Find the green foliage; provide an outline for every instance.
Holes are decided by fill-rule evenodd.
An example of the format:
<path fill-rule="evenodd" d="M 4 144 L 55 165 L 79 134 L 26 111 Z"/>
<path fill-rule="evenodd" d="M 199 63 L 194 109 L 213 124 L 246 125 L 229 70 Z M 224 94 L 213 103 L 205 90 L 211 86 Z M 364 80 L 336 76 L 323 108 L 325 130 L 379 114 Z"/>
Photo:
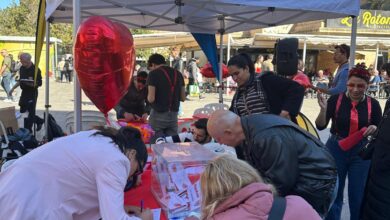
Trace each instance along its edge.
<path fill-rule="evenodd" d="M 361 9 L 376 10 L 390 10 L 390 0 L 365 0 L 367 1 L 362 1 Z"/>
<path fill-rule="evenodd" d="M 36 30 L 36 23 L 39 4 L 39 0 L 20 0 L 20 4 L 16 4 L 14 0 L 13 3 L 8 7 L 0 11 L 0 35 L 11 36 L 35 36 Z M 59 39 L 63 42 L 61 46 L 65 50 L 61 53 L 72 53 L 73 39 L 72 33 L 73 29 L 73 25 L 71 24 L 55 23 L 57 24 L 51 24 L 51 36 Z M 157 52 L 156 50 L 148 49 L 137 49 L 136 52 L 137 57 L 141 57 L 147 59 L 152 53 Z M 150 30 L 140 29 L 132 29 L 130 30 L 133 35 L 142 34 L 150 34 L 155 32 Z M 162 53 L 163 55 L 168 53 L 163 50 L 161 51 L 157 51 Z"/>
<path fill-rule="evenodd" d="M 0 10 L 0 23 L 3 25 L 0 25 L 0 35 L 13 36 L 35 36 L 36 30 L 36 24 L 39 4 L 39 0 L 20 0 L 20 4 L 18 5 L 14 2 L 7 8 Z M 51 36 L 61 39 L 63 42 L 64 53 L 71 53 L 72 49 L 72 25 L 68 24 L 51 24 Z"/>

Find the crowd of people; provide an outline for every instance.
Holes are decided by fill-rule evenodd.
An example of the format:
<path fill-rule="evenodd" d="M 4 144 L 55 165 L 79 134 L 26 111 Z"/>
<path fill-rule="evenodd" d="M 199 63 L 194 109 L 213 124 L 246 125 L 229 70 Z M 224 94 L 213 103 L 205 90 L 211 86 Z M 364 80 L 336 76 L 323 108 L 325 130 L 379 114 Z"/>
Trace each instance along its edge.
<path fill-rule="evenodd" d="M 361 158 L 361 152 L 370 140 L 386 128 L 383 122 L 389 115 L 390 101 L 386 104 L 383 117 L 380 103 L 368 94 L 376 77 L 375 73 L 360 63 L 351 69 L 348 62 L 350 53 L 348 45 L 342 44 L 335 47 L 334 60 L 338 67 L 332 81 L 324 76 L 324 71 L 319 70 L 315 86 L 309 85 L 302 78 L 304 62 L 299 60 L 297 73 L 290 77 L 285 77 L 275 74 L 278 68 L 273 66 L 273 55 L 267 55 L 265 62 L 260 55 L 254 63 L 247 54 L 236 54 L 227 63 L 229 75 L 238 87 L 228 110 L 217 110 L 208 117 L 197 120 L 192 131 L 178 134 L 178 119 L 181 102 L 185 102 L 189 91 L 184 79 L 189 78 L 187 85 L 194 85 L 197 59 L 191 60 L 190 65 L 194 72 L 186 78 L 182 61 L 178 55 L 170 67 L 162 54 L 152 54 L 147 61 L 147 71 L 141 70 L 136 71 L 127 93 L 115 108 L 118 118 L 127 121 L 139 121 L 149 123 L 155 133 L 150 143 L 197 142 L 219 155 L 208 163 L 200 179 L 202 202 L 200 216 L 191 216 L 197 219 L 268 219 L 276 215 L 288 220 L 303 219 L 317 219 L 340 220 L 344 201 L 343 194 L 348 175 L 348 194 L 351 220 L 390 219 L 389 150 L 390 143 L 387 139 L 379 140 L 371 158 Z M 0 174 L 0 215 L 15 219 L 152 219 L 152 212 L 147 209 L 142 211 L 137 207 L 123 206 L 124 192 L 136 186 L 147 160 L 147 151 L 138 130 L 127 127 L 117 129 L 100 127 L 93 130 L 81 132 L 52 141 L 20 158 Z M 330 137 L 325 144 L 296 124 L 296 118 L 301 109 L 305 94 L 308 88 L 316 91 L 320 110 L 315 121 L 318 130 L 326 129 L 331 120 Z M 37 84 L 31 84 L 31 73 L 35 68 L 28 53 L 22 53 L 20 57 L 21 63 L 19 84 L 22 90 L 21 107 L 28 112 L 34 112 L 26 102 L 36 105 L 37 87 L 41 85 L 41 77 L 38 73 Z M 362 131 L 362 137 L 346 150 L 339 142 Z M 26 124 L 40 123 L 33 113 Z M 390 65 L 385 64 L 382 72 L 390 72 Z M 17 83 L 9 91 L 17 87 Z"/>

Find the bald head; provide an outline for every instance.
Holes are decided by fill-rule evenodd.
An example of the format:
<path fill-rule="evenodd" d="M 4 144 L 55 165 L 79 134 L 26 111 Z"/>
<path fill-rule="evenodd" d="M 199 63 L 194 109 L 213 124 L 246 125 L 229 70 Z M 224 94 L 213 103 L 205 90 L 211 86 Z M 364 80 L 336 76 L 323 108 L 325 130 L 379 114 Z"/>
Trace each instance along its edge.
<path fill-rule="evenodd" d="M 231 146 L 236 146 L 242 142 L 245 138 L 242 128 L 241 123 L 239 116 L 234 113 L 230 111 L 224 110 L 216 110 L 210 117 L 207 125 L 207 129 L 209 133 L 214 139 L 220 143 L 225 144 Z"/>

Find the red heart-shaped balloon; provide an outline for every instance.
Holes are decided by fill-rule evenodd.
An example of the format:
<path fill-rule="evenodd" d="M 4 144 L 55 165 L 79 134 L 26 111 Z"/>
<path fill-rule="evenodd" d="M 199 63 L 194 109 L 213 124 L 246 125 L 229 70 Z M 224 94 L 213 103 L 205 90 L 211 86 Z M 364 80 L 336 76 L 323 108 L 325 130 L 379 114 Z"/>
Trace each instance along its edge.
<path fill-rule="evenodd" d="M 214 73 L 212 66 L 210 63 L 208 63 L 204 65 L 200 71 L 203 76 L 207 78 L 214 78 L 217 76 Z M 228 69 L 226 65 L 224 64 L 222 64 L 223 74 L 223 78 L 229 77 L 228 76 Z"/>
<path fill-rule="evenodd" d="M 133 37 L 128 29 L 122 24 L 113 22 L 103 17 L 97 16 L 93 16 L 84 21 L 80 26 L 77 34 L 74 52 L 75 56 L 74 62 L 81 88 L 89 98 L 101 112 L 105 114 L 116 105 L 125 94 L 131 81 L 135 63 L 135 53 Z"/>

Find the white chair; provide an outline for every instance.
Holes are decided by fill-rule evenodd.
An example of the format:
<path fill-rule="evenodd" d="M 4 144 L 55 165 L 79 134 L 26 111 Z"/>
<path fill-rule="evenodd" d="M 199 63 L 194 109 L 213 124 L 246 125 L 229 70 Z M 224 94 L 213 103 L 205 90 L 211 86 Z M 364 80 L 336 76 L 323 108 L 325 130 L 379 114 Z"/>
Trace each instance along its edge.
<path fill-rule="evenodd" d="M 230 107 L 226 104 L 218 103 L 209 103 L 211 104 L 206 104 L 204 107 L 204 108 L 212 110 L 211 111 L 211 113 L 210 114 L 214 112 L 214 111 L 221 110 L 228 110 L 229 108 Z"/>
<path fill-rule="evenodd" d="M 82 111 L 81 128 L 82 131 L 88 130 L 96 126 L 102 126 L 106 125 L 106 120 L 104 116 L 101 112 L 93 111 Z M 74 133 L 74 112 L 69 112 L 66 114 L 66 118 L 65 125 L 66 129 L 69 133 L 67 134 L 71 134 Z"/>

